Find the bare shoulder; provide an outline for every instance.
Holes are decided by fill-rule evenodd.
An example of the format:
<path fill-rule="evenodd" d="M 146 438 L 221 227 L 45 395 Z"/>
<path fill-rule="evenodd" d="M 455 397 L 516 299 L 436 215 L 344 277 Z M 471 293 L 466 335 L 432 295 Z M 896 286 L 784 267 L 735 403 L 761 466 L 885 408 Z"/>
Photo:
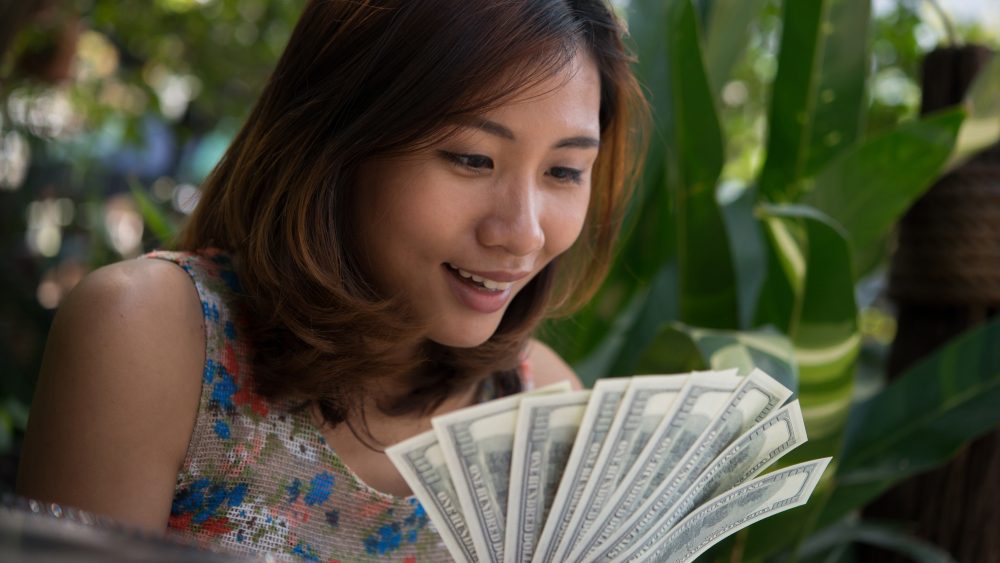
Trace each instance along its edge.
<path fill-rule="evenodd" d="M 200 394 L 205 345 L 200 300 L 188 274 L 170 262 L 142 258 L 114 264 L 87 275 L 61 304 L 49 334 L 33 403 L 16 488 L 24 496 L 80 507 L 152 529 L 162 529 L 166 523 L 175 480 L 192 431 Z"/>
<path fill-rule="evenodd" d="M 528 348 L 528 358 L 534 375 L 536 388 L 569 380 L 574 389 L 581 389 L 582 385 L 578 377 L 572 369 L 557 353 L 544 343 L 536 339 L 531 339 Z"/>

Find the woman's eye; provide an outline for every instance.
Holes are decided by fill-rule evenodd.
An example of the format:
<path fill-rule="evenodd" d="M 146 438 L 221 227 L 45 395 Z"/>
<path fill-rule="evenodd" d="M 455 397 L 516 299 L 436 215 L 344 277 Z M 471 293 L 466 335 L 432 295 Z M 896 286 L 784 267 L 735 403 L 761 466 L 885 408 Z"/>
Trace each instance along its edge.
<path fill-rule="evenodd" d="M 574 183 L 578 184 L 582 182 L 583 171 L 577 169 L 562 167 L 554 167 L 548 171 L 548 175 L 561 182 Z"/>
<path fill-rule="evenodd" d="M 477 171 L 483 171 L 493 169 L 494 165 L 493 160 L 489 157 L 482 155 L 453 153 L 442 151 L 442 155 L 451 162 L 461 167 Z"/>

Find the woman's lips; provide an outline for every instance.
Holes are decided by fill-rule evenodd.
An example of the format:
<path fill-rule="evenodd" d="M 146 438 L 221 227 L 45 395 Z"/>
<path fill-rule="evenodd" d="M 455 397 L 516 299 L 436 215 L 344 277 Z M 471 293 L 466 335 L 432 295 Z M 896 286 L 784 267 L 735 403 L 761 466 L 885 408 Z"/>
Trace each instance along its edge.
<path fill-rule="evenodd" d="M 503 308 L 512 296 L 513 281 L 524 278 L 527 274 L 511 274 L 503 272 L 482 272 L 496 276 L 483 275 L 479 272 L 463 271 L 487 281 L 483 282 L 476 282 L 471 276 L 467 277 L 456 268 L 446 263 L 443 267 L 446 279 L 450 289 L 460 303 L 473 310 L 482 313 L 493 313 Z M 486 282 L 495 287 L 491 288 L 484 285 Z"/>

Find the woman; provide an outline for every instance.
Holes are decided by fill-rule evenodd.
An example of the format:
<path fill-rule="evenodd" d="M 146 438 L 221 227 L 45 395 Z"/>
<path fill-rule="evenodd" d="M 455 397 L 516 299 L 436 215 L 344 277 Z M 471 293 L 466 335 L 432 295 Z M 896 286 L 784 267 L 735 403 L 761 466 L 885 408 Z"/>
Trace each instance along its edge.
<path fill-rule="evenodd" d="M 383 447 L 427 430 L 435 416 L 531 385 L 576 379 L 564 362 L 530 335 L 544 317 L 569 310 L 590 296 L 606 269 L 627 196 L 637 146 L 634 139 L 643 105 L 621 41 L 622 28 L 603 0 L 521 0 L 506 2 L 313 0 L 308 4 L 263 95 L 226 155 L 204 184 L 204 194 L 175 251 L 109 266 L 88 276 L 62 306 L 51 331 L 23 454 L 17 490 L 25 496 L 77 506 L 153 530 L 169 527 L 184 535 L 241 552 L 283 551 L 309 558 L 356 560 L 376 556 L 441 561 L 447 553 L 410 490 L 383 453 Z"/>

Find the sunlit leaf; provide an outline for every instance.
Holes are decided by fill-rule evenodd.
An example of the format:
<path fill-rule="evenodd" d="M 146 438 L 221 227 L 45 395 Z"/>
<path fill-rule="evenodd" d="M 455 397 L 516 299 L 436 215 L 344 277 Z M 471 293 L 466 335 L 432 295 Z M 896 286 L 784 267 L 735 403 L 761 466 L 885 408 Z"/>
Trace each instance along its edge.
<path fill-rule="evenodd" d="M 740 375 L 747 375 L 755 368 L 760 368 L 794 392 L 798 387 L 798 369 L 794 361 L 793 345 L 786 336 L 769 329 L 753 331 L 733 331 L 702 329 L 677 323 L 669 323 L 662 326 L 638 363 L 639 371 L 645 373 L 670 373 L 710 368 L 715 370 L 738 368 Z"/>
<path fill-rule="evenodd" d="M 794 344 L 796 360 L 799 366 L 800 398 L 810 442 L 795 452 L 795 459 L 808 459 L 837 453 L 840 435 L 851 401 L 854 366 L 860 343 L 850 250 L 844 232 L 836 223 L 815 210 L 801 206 L 766 206 L 761 209 L 762 216 L 777 224 L 784 224 L 789 230 L 799 229 L 805 234 L 801 242 L 791 241 L 783 253 L 794 252 L 802 262 L 802 297 L 789 323 L 788 335 Z"/>
<path fill-rule="evenodd" d="M 866 104 L 865 79 L 868 74 L 868 32 L 871 9 L 869 0 L 809 0 L 783 2 L 783 27 L 778 70 L 774 83 L 770 111 L 766 161 L 760 179 L 760 188 L 763 196 L 770 201 L 785 202 L 797 200 L 803 190 L 802 181 L 812 175 L 834 156 L 856 141 L 861 134 Z"/>
<path fill-rule="evenodd" d="M 872 247 L 887 233 L 906 210 L 931 184 L 941 171 L 950 155 L 964 117 L 962 110 L 953 110 L 920 120 L 906 123 L 888 133 L 868 141 L 843 154 L 817 174 L 811 190 L 803 197 L 803 202 L 820 210 L 843 226 L 855 252 Z"/>
<path fill-rule="evenodd" d="M 802 206 L 762 206 L 760 213 L 773 231 L 787 233 L 770 240 L 781 240 L 781 245 L 771 247 L 774 254 L 793 256 L 785 259 L 793 273 L 790 283 L 801 296 L 787 297 L 794 304 L 786 332 L 793 343 L 799 371 L 799 396 L 809 440 L 784 460 L 789 463 L 831 455 L 835 457 L 806 508 L 795 514 L 781 514 L 753 526 L 743 550 L 748 561 L 793 545 L 811 529 L 832 493 L 831 476 L 835 470 L 853 395 L 853 378 L 860 342 L 850 248 L 843 229 L 829 218 L 814 209 Z"/>

